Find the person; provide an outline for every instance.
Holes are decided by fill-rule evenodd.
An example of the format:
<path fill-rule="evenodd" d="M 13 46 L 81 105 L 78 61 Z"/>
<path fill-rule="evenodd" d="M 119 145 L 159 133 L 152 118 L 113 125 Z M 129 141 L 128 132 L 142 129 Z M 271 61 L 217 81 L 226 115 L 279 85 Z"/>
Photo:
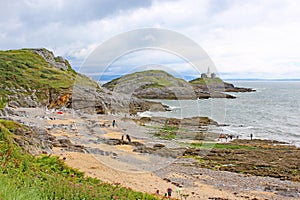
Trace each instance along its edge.
<path fill-rule="evenodd" d="M 171 197 L 172 193 L 172 189 L 170 188 L 168 188 L 167 191 L 168 197 Z"/>
<path fill-rule="evenodd" d="M 127 133 L 126 137 L 129 143 L 131 142 L 131 139 L 129 135 Z"/>
<path fill-rule="evenodd" d="M 225 135 L 221 133 L 219 136 L 218 140 L 222 142 L 222 139 L 225 138 Z"/>
<path fill-rule="evenodd" d="M 116 124 L 116 121 L 114 119 L 112 122 L 112 123 L 113 128 Z"/>
<path fill-rule="evenodd" d="M 253 134 L 251 132 L 250 137 L 251 141 L 253 138 Z"/>

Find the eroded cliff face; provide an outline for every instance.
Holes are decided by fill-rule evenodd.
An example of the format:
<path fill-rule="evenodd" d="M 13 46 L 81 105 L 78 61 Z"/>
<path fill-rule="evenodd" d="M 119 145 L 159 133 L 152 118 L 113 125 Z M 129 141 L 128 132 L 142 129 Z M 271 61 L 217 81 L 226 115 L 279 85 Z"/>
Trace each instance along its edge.
<path fill-rule="evenodd" d="M 137 114 L 138 112 L 142 112 L 150 110 L 151 111 L 166 111 L 168 107 L 161 104 L 157 102 L 151 102 L 133 97 L 135 96 L 119 93 L 113 93 L 109 91 L 104 89 L 100 92 L 97 92 L 95 89 L 76 85 L 73 90 L 72 99 L 72 109 L 89 113 L 100 114 L 107 114 L 122 113 Z"/>

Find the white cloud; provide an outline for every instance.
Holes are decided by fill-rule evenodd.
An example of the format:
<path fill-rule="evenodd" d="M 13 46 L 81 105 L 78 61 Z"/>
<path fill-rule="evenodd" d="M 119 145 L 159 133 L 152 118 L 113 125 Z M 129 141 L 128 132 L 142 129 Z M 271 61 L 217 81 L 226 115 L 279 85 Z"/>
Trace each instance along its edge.
<path fill-rule="evenodd" d="M 300 17 L 299 12 L 300 2 L 296 0 L 258 0 L 246 1 L 230 0 L 226 1 L 206 0 L 153 1 L 152 3 L 138 3 L 141 1 L 131 1 L 131 4 L 121 3 L 125 1 L 98 3 L 91 1 L 84 3 L 80 1 L 64 1 L 56 0 L 56 2 L 28 0 L 23 2 L 11 1 L 10 5 L 0 2 L 0 10 L 3 16 L 0 16 L 0 48 L 5 49 L 27 47 L 46 47 L 52 49 L 55 53 L 68 57 L 73 65 L 78 65 L 98 45 L 117 34 L 139 28 L 152 27 L 158 27 L 173 30 L 183 34 L 195 41 L 206 50 L 216 65 L 220 74 L 227 74 L 231 77 L 245 76 L 270 78 L 275 77 L 300 77 L 299 69 L 300 65 L 300 38 Z M 174 62 L 173 66 L 181 66 L 179 62 Z M 186 73 L 182 68 L 178 67 L 177 70 Z M 149 34 L 148 39 L 153 40 Z M 281 73 L 284 67 L 285 73 Z"/>

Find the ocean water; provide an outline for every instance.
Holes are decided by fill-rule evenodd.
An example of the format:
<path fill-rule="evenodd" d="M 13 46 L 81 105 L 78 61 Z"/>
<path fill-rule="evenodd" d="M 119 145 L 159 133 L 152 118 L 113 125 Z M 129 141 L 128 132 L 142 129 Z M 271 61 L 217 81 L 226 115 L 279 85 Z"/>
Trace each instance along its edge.
<path fill-rule="evenodd" d="M 227 126 L 212 129 L 212 131 L 237 135 L 241 138 L 248 138 L 251 133 L 253 134 L 255 138 L 276 140 L 290 143 L 300 147 L 300 81 L 234 81 L 236 82 L 230 82 L 239 87 L 248 87 L 256 89 L 256 92 L 244 93 L 229 93 L 237 97 L 236 99 L 218 99 L 196 100 L 161 100 L 161 102 L 171 107 L 173 111 L 167 112 L 149 112 L 141 113 L 142 116 L 161 116 L 181 118 L 199 116 L 207 116 L 222 124 L 226 124 Z"/>

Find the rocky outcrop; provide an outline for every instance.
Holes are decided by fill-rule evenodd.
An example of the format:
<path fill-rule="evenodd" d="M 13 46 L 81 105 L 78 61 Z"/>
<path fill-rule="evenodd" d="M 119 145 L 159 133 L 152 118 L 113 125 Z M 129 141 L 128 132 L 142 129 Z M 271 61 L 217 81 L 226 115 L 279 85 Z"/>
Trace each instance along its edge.
<path fill-rule="evenodd" d="M 53 153 L 53 147 L 59 147 L 63 149 L 65 151 L 80 152 L 85 153 L 86 151 L 85 147 L 82 145 L 73 144 L 68 138 L 57 138 L 47 132 L 49 131 L 45 129 L 40 127 L 35 126 L 29 127 L 23 125 L 13 131 L 14 135 L 12 137 L 15 142 L 24 150 L 32 155 L 49 154 Z"/>
<path fill-rule="evenodd" d="M 216 125 L 217 127 L 218 123 L 217 122 L 207 117 L 196 117 L 179 119 L 177 118 L 173 118 L 155 117 L 143 117 L 135 121 L 141 125 L 157 125 L 162 126 L 166 125 L 179 126 L 194 127 L 192 126 L 199 127 L 212 125 Z"/>
<path fill-rule="evenodd" d="M 13 138 L 15 142 L 17 142 L 21 148 L 33 155 L 38 155 L 44 153 L 44 154 L 48 154 L 52 153 L 53 142 L 55 141 L 55 137 L 50 135 L 46 130 L 36 127 L 32 127 L 30 128 L 28 127 L 23 126 L 20 128 L 15 129 Z"/>
<path fill-rule="evenodd" d="M 257 176 L 269 176 L 283 180 L 290 180 L 300 182 L 300 176 L 299 172 L 300 166 L 300 148 L 275 141 L 254 139 L 255 140 L 241 140 L 237 139 L 232 141 L 224 146 L 223 148 L 216 146 L 209 151 L 204 148 L 190 148 L 184 152 L 184 156 L 201 156 L 202 161 L 196 163 L 196 166 L 202 168 L 208 168 L 216 170 L 236 172 L 238 173 L 249 174 Z"/>
<path fill-rule="evenodd" d="M 232 95 L 224 93 L 225 92 L 221 92 L 211 91 L 212 92 L 207 91 L 197 88 L 194 89 L 194 90 L 197 95 L 198 99 L 202 99 L 217 98 L 222 98 L 235 99 L 236 97 Z"/>
<path fill-rule="evenodd" d="M 206 81 L 206 79 L 196 79 L 192 81 L 188 82 L 182 79 L 177 78 L 163 71 L 159 70 L 149 70 L 126 75 L 119 78 L 112 80 L 102 86 L 116 93 L 131 94 L 131 95 L 141 99 L 169 99 L 173 100 L 178 99 L 196 99 L 219 98 L 236 98 L 229 94 L 223 93 L 229 91 L 252 91 L 251 89 L 245 88 L 236 88 L 231 84 L 224 82 L 220 79 L 216 78 L 211 80 Z"/>
<path fill-rule="evenodd" d="M 71 93 L 67 93 L 67 91 L 64 92 L 60 94 L 54 90 L 50 90 L 47 96 L 48 96 L 48 103 L 47 107 L 50 108 L 59 108 L 63 107 L 70 108 L 72 107 L 72 95 Z"/>
<path fill-rule="evenodd" d="M 225 88 L 225 92 L 255 92 L 255 90 L 251 88 L 243 88 L 237 87 L 234 87 L 230 88 Z"/>
<path fill-rule="evenodd" d="M 114 93 L 104 90 L 101 92 L 89 87 L 76 85 L 78 86 L 74 87 L 72 98 L 72 106 L 74 110 L 84 111 L 88 113 L 103 114 L 126 113 L 135 114 L 139 112 L 149 111 L 165 111 L 169 107 L 164 106 L 160 103 L 147 101 L 125 94 Z"/>
<path fill-rule="evenodd" d="M 197 99 L 198 95 L 198 94 L 193 91 L 189 86 L 186 87 L 165 87 L 149 88 L 139 89 L 135 91 L 134 91 L 133 95 L 137 97 L 137 98 L 150 99 L 165 99 L 176 100 L 193 99 Z"/>
<path fill-rule="evenodd" d="M 160 144 L 154 144 L 153 147 L 150 147 L 146 146 L 142 143 L 136 141 L 132 142 L 124 141 L 126 140 L 116 139 L 106 139 L 102 138 L 97 141 L 98 142 L 99 142 L 110 145 L 130 145 L 134 147 L 133 152 L 143 153 L 157 155 L 157 156 L 166 157 L 177 158 L 183 155 L 186 150 L 185 148 L 168 148 L 164 146 L 166 145 Z"/>
<path fill-rule="evenodd" d="M 220 78 L 198 78 L 193 80 L 192 80 L 189 82 L 197 92 L 209 93 L 213 93 L 217 92 L 221 93 L 228 92 L 254 92 L 255 90 L 251 88 L 247 88 L 235 87 L 233 84 L 222 81 Z M 211 97 L 214 98 L 219 98 L 217 97 Z M 230 97 L 229 95 L 228 97 L 224 97 L 226 98 Z"/>
<path fill-rule="evenodd" d="M 52 66 L 56 68 L 64 70 L 68 70 L 70 67 L 70 65 L 68 61 L 62 57 L 60 56 L 55 57 L 53 53 L 53 52 L 50 51 L 44 48 L 39 48 L 41 49 L 28 49 L 31 51 L 39 55 L 44 58 L 47 63 L 48 61 L 49 67 Z"/>

